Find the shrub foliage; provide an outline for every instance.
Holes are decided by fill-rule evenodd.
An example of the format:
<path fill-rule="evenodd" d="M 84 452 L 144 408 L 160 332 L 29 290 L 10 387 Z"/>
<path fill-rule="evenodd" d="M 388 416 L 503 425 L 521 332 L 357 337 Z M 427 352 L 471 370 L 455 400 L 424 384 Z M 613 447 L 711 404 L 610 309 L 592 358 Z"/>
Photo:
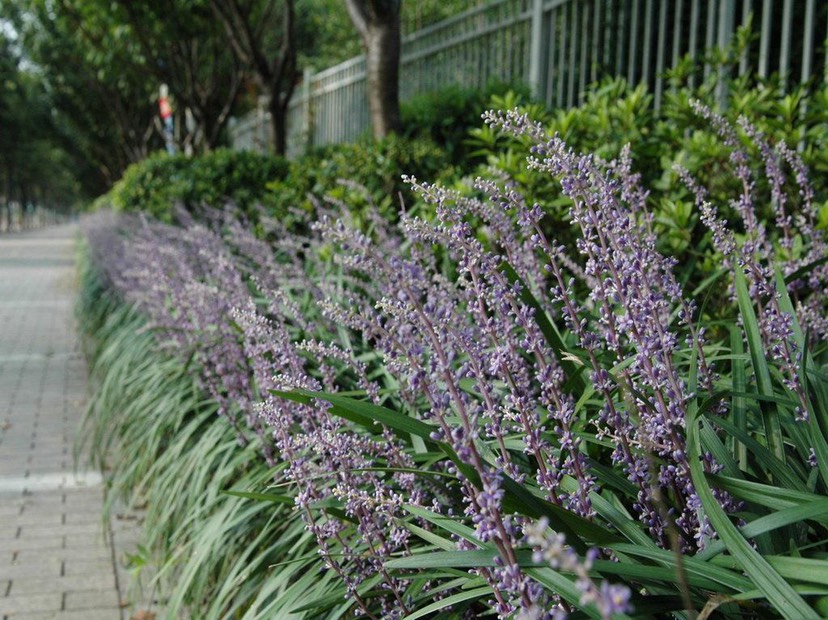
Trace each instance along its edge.
<path fill-rule="evenodd" d="M 173 221 L 176 206 L 181 206 L 190 211 L 206 206 L 217 207 L 231 201 L 250 214 L 252 207 L 262 201 L 268 183 L 284 177 L 289 167 L 283 158 L 223 149 L 219 149 L 197 157 L 159 153 L 129 167 L 110 193 L 110 201 L 115 209 L 130 212 L 143 212 L 166 222 Z"/>

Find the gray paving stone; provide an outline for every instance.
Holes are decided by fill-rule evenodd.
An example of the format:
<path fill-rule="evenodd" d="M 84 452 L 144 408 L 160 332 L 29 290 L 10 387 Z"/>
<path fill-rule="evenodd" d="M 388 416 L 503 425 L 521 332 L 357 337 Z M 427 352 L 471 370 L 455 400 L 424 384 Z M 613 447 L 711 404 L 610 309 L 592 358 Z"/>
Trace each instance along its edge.
<path fill-rule="evenodd" d="M 49 527 L 49 528 L 63 524 L 63 513 L 55 511 L 26 511 L 8 519 L 9 525 L 13 525 L 19 527 Z"/>
<path fill-rule="evenodd" d="M 16 614 L 21 614 L 26 612 L 59 611 L 62 609 L 63 599 L 62 593 L 54 592 L 47 593 L 23 595 L 17 596 L 13 595 L 0 598 L 0 614 L 16 617 Z"/>
<path fill-rule="evenodd" d="M 108 549 L 103 551 L 93 548 L 91 549 L 79 549 L 74 553 L 64 553 L 62 558 L 65 563 L 67 562 L 85 564 L 97 564 L 109 567 L 113 566 L 113 560 L 112 551 Z"/>
<path fill-rule="evenodd" d="M 69 539 L 76 537 L 91 538 L 91 536 L 103 534 L 103 526 L 99 523 L 93 524 L 62 525 L 52 526 L 33 525 L 25 524 L 20 527 L 20 532 L 19 537 L 42 536 L 61 534 L 65 536 Z"/>
<path fill-rule="evenodd" d="M 20 579 L 30 579 L 59 578 L 63 570 L 63 563 L 58 563 L 53 565 L 48 563 L 24 564 L 16 564 L 10 563 L 0 567 L 0 579 L 8 579 L 12 581 Z"/>
<path fill-rule="evenodd" d="M 69 610 L 92 609 L 98 609 L 110 607 L 114 610 L 119 610 L 119 601 L 114 590 L 106 590 L 95 589 L 91 590 L 71 591 L 65 593 L 64 600 L 64 609 Z"/>
<path fill-rule="evenodd" d="M 52 612 L 41 612 L 17 614 L 10 617 L 10 620 L 120 620 L 122 616 L 120 611 L 116 609 L 106 608 L 101 609 L 67 610 Z"/>
<path fill-rule="evenodd" d="M 63 592 L 75 591 L 106 590 L 116 593 L 116 585 L 114 573 L 105 575 L 97 575 L 65 576 L 54 579 L 18 579 L 10 582 L 9 593 L 15 595 L 45 593 L 58 591 Z"/>
<path fill-rule="evenodd" d="M 80 576 L 94 574 L 98 574 L 113 570 L 113 566 L 110 559 L 104 560 L 84 560 L 68 559 L 63 564 L 63 576 Z"/>
<path fill-rule="evenodd" d="M 21 551 L 29 549 L 43 549 L 62 548 L 66 542 L 62 535 L 57 536 L 32 538 L 20 538 L 4 540 L 0 538 L 0 551 L 6 551 L 10 552 Z"/>

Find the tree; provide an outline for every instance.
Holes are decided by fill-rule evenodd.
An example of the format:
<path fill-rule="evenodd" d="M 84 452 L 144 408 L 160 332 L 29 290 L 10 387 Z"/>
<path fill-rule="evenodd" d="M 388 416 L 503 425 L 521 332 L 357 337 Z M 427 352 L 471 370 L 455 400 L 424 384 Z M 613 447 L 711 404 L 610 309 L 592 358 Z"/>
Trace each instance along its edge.
<path fill-rule="evenodd" d="M 243 82 L 245 71 L 227 45 L 221 24 L 216 21 L 206 0 L 177 0 L 160 4 L 154 0 L 97 0 L 105 12 L 120 9 L 114 13 L 119 22 L 129 27 L 131 34 L 140 47 L 142 59 L 140 66 L 156 84 L 166 83 L 174 97 L 180 111 L 190 110 L 197 130 L 186 139 L 192 140 L 191 146 L 197 151 L 209 150 L 217 146 Z M 81 0 L 88 5 L 91 0 Z"/>
<path fill-rule="evenodd" d="M 287 146 L 286 123 L 288 105 L 298 77 L 295 32 L 294 0 L 281 0 L 282 10 L 277 12 L 276 0 L 209 0 L 214 12 L 224 26 L 230 45 L 241 64 L 249 68 L 257 84 L 267 101 L 267 108 L 271 115 L 272 140 L 275 152 L 284 154 Z"/>
<path fill-rule="evenodd" d="M 12 205 L 16 203 L 24 209 L 38 205 L 68 209 L 80 196 L 83 189 L 78 180 L 88 168 L 82 161 L 76 160 L 55 121 L 51 97 L 44 83 L 36 73 L 23 69 L 18 50 L 4 33 L 0 31 L 0 192 L 3 207 L 0 220 L 11 221 Z"/>
<path fill-rule="evenodd" d="M 28 61 L 37 67 L 39 74 L 48 86 L 50 97 L 62 124 L 77 142 L 77 149 L 83 150 L 92 162 L 103 185 L 108 186 L 118 179 L 129 164 L 140 160 L 161 143 L 153 128 L 157 112 L 151 101 L 157 87 L 135 61 L 141 58 L 140 48 L 133 43 L 128 30 L 116 21 L 108 11 L 101 11 L 98 2 L 26 0 L 22 5 L 18 23 Z"/>
<path fill-rule="evenodd" d="M 347 7 L 352 20 L 362 40 L 366 61 L 368 96 L 373 134 L 375 138 L 381 138 L 400 129 L 399 94 L 399 69 L 401 49 L 401 38 L 400 17 L 402 0 L 346 0 Z"/>

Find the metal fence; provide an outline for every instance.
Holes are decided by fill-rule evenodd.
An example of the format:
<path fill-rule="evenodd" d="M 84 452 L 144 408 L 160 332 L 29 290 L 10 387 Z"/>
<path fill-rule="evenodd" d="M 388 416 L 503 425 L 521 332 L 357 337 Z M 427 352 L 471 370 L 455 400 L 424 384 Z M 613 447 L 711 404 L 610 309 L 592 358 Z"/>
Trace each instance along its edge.
<path fill-rule="evenodd" d="M 604 76 L 622 76 L 632 83 L 647 82 L 653 90 L 656 107 L 668 86 L 664 73 L 686 56 L 702 61 L 707 50 L 728 47 L 740 26 L 748 26 L 752 37 L 732 73 L 742 75 L 749 72 L 762 77 L 778 74 L 785 88 L 801 81 L 827 79 L 825 41 L 828 37 L 828 3 L 824 0 L 497 0 L 470 10 L 409 35 L 403 39 L 400 75 L 401 100 L 450 85 L 481 87 L 493 81 L 529 84 L 537 97 L 551 107 L 573 106 L 581 100 L 588 85 Z M 296 156 L 309 147 L 354 140 L 370 129 L 364 58 L 358 57 L 315 74 L 307 73 L 290 104 L 288 116 L 288 156 Z M 263 112 L 255 111 L 230 128 L 234 148 L 258 148 L 266 143 L 255 137 L 268 135 L 261 125 L 269 121 Z M 707 77 L 715 65 L 701 62 L 699 74 L 690 75 L 691 82 Z"/>

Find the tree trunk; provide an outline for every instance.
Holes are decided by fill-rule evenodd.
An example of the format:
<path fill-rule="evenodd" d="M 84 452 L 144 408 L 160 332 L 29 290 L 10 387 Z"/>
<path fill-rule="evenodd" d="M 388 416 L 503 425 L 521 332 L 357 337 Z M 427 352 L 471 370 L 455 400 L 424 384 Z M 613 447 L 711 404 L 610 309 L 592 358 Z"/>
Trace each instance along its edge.
<path fill-rule="evenodd" d="M 376 26 L 370 29 L 365 41 L 365 46 L 368 94 L 373 136 L 378 139 L 400 130 L 399 93 L 400 30 L 399 20 L 390 23 Z"/>
<path fill-rule="evenodd" d="M 270 98 L 267 106 L 271 116 L 271 137 L 274 152 L 279 155 L 285 155 L 287 147 L 287 124 L 286 120 L 287 112 L 280 99 L 277 93 L 273 93 Z"/>
<path fill-rule="evenodd" d="M 12 197 L 13 177 L 12 165 L 7 165 L 6 172 L 6 187 L 5 198 L 6 220 L 7 223 L 6 228 L 6 232 L 11 232 L 13 227 Z"/>
<path fill-rule="evenodd" d="M 287 107 L 295 84 L 297 55 L 296 48 L 293 0 L 283 0 L 283 11 L 278 17 L 275 10 L 265 11 L 281 29 L 281 40 L 278 52 L 270 53 L 262 36 L 262 24 L 254 22 L 256 15 L 252 10 L 252 4 L 238 0 L 209 0 L 215 14 L 223 23 L 228 36 L 228 41 L 240 63 L 251 71 L 260 89 L 260 94 L 269 98 L 266 108 L 271 113 L 273 149 L 278 155 L 286 152 L 286 121 Z"/>
<path fill-rule="evenodd" d="M 399 66 L 401 50 L 401 29 L 400 22 L 401 0 L 346 0 L 346 4 L 353 23 L 361 38 L 366 60 L 368 99 L 371 117 L 373 136 L 378 139 L 400 129 L 399 96 Z"/>

